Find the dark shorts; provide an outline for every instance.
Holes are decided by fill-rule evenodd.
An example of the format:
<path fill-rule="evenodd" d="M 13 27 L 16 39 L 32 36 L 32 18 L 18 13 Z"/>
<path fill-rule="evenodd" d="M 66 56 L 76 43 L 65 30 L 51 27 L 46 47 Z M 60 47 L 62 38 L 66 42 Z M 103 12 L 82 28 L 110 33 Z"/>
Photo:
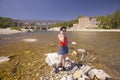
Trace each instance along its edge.
<path fill-rule="evenodd" d="M 62 55 L 70 53 L 69 52 L 68 47 L 66 46 L 60 46 L 59 49 L 59 55 Z"/>

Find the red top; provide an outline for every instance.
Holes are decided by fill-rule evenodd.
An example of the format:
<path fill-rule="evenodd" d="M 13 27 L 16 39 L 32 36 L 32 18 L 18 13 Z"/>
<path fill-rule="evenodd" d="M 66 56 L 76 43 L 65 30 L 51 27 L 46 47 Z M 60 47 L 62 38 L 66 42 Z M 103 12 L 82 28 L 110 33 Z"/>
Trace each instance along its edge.
<path fill-rule="evenodd" d="M 60 46 L 67 46 L 68 42 L 67 37 L 64 37 L 64 42 L 62 42 L 58 37 L 59 45 Z"/>

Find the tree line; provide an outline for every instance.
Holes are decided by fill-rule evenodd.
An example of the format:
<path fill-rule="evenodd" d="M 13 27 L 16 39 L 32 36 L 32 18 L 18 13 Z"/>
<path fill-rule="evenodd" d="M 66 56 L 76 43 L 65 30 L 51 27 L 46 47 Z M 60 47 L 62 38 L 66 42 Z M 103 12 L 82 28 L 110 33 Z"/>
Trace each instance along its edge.
<path fill-rule="evenodd" d="M 67 21 L 60 23 L 49 25 L 51 27 L 58 27 L 65 26 L 70 28 L 71 26 L 72 28 L 74 23 L 78 23 L 78 20 L 69 20 L 71 21 Z"/>
<path fill-rule="evenodd" d="M 14 25 L 16 24 L 14 20 L 15 19 L 3 17 L 0 17 L 0 28 L 4 28 L 16 26 Z"/>
<path fill-rule="evenodd" d="M 98 28 L 111 29 L 120 29 L 120 10 L 115 11 L 113 14 L 110 14 L 106 16 L 95 16 L 100 23 L 99 24 Z M 0 18 L 0 28 L 15 27 L 16 26 L 17 28 L 15 20 L 11 18 L 1 17 Z M 73 24 L 78 23 L 78 19 L 82 17 L 83 16 L 78 16 L 76 20 L 64 21 L 66 22 L 51 25 L 48 26 L 53 27 L 57 27 L 64 26 L 69 27 L 69 28 L 73 26 Z"/>
<path fill-rule="evenodd" d="M 96 17 L 98 22 L 99 22 L 98 28 L 105 29 L 120 29 L 120 10 L 118 10 L 112 14 L 110 14 L 106 16 L 93 16 Z M 78 19 L 84 16 L 78 16 L 76 20 L 72 20 L 68 21 L 58 24 L 51 25 L 52 27 L 56 27 L 63 26 L 72 27 L 74 23 L 78 23 Z"/>
<path fill-rule="evenodd" d="M 110 29 L 120 29 L 120 10 L 118 10 L 114 13 L 106 16 L 98 16 L 97 20 L 100 21 L 99 28 Z"/>

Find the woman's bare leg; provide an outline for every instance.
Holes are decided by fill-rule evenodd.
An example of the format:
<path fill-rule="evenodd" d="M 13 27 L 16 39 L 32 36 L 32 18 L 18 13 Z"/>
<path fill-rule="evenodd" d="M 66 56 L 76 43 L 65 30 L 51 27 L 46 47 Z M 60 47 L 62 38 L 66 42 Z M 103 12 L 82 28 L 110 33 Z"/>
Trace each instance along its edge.
<path fill-rule="evenodd" d="M 57 63 L 57 67 L 58 69 L 61 65 L 62 66 L 63 55 L 60 55 L 58 65 Z"/>
<path fill-rule="evenodd" d="M 67 54 L 64 54 L 62 58 L 62 65 L 64 68 L 65 65 L 65 61 Z"/>

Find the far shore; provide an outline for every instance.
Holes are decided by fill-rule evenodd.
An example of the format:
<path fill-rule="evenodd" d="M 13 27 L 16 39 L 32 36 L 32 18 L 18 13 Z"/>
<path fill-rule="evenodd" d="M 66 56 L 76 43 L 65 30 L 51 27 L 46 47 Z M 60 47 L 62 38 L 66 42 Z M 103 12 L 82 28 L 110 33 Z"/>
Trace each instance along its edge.
<path fill-rule="evenodd" d="M 105 29 L 67 29 L 67 31 L 91 31 L 92 33 L 92 31 L 105 32 L 120 32 L 120 29 L 107 29 L 109 30 Z M 0 35 L 9 34 L 21 33 L 28 32 L 28 30 L 26 29 L 21 29 L 21 31 L 17 30 L 13 30 L 9 28 L 5 28 L 7 29 L 0 29 Z M 47 31 L 59 31 L 59 28 L 50 28 L 52 29 L 48 29 Z M 32 29 L 31 31 L 33 31 Z"/>
<path fill-rule="evenodd" d="M 13 30 L 9 28 L 5 28 L 7 29 L 0 29 L 0 35 L 8 34 L 12 34 L 19 33 L 27 32 L 27 30 L 23 29 L 20 30 L 22 31 L 18 30 Z"/>
<path fill-rule="evenodd" d="M 120 29 L 79 29 L 73 30 L 69 29 L 71 30 L 68 29 L 68 31 L 92 31 L 105 32 L 120 32 Z"/>
<path fill-rule="evenodd" d="M 92 31 L 105 32 L 120 32 L 120 29 L 75 29 L 71 28 L 73 29 L 67 29 L 67 31 L 91 31 L 92 33 Z M 59 31 L 59 28 L 52 28 L 47 31 Z"/>

